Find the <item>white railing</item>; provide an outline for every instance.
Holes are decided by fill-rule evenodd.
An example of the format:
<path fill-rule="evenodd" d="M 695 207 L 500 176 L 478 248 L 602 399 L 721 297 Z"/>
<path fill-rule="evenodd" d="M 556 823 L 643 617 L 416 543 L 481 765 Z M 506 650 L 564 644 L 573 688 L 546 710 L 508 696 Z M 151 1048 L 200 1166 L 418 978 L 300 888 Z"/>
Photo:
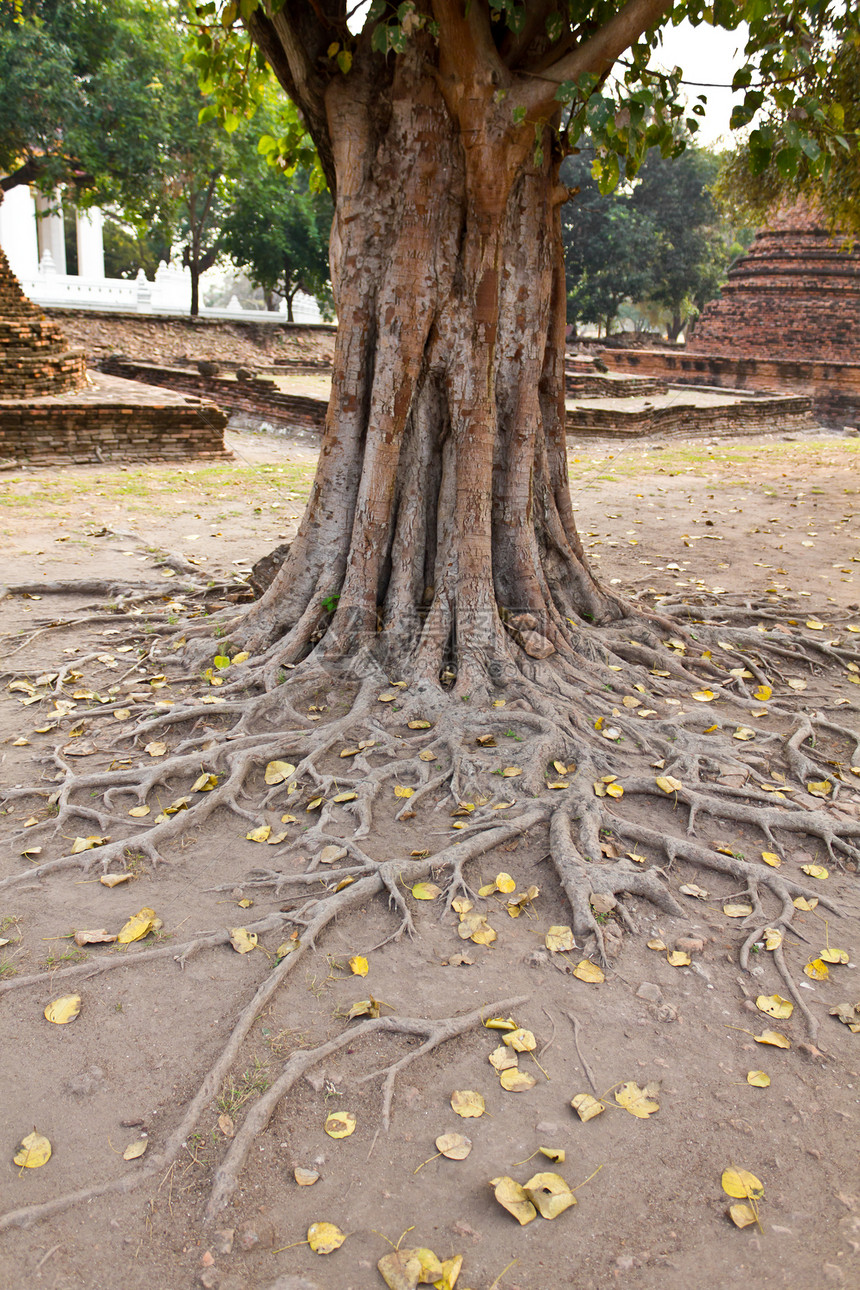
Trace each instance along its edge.
<path fill-rule="evenodd" d="M 189 313 L 191 288 L 189 271 L 160 265 L 154 282 L 149 282 L 141 268 L 135 280 L 105 278 L 93 279 L 57 272 L 50 251 L 43 254 L 37 275 L 20 278 L 20 283 L 24 292 L 33 302 L 45 307 L 86 309 L 184 315 Z M 244 309 L 234 295 L 226 308 L 201 307 L 201 316 L 227 320 L 241 318 L 265 323 L 282 324 L 285 320 L 285 309 L 278 311 Z M 316 300 L 299 292 L 293 303 L 295 322 L 316 323 L 322 321 Z"/>

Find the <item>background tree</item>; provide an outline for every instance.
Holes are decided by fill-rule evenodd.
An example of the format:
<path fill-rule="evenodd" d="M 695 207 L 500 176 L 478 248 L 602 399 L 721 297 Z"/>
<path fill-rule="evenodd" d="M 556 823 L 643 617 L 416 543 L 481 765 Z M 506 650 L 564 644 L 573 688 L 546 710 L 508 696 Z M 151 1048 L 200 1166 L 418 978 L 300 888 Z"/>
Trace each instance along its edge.
<path fill-rule="evenodd" d="M 604 194 L 592 173 L 595 151 L 587 145 L 562 164 L 561 180 L 577 193 L 561 212 L 570 320 L 602 324 L 608 335 L 624 300 L 653 315 L 666 312 L 668 337 L 673 341 L 708 300 L 717 296 L 731 253 L 731 230 L 725 226 L 710 191 L 720 166 L 717 158 L 689 142 L 679 157 L 665 158 L 656 148 L 648 152 L 633 181 Z"/>
<path fill-rule="evenodd" d="M 857 41 L 848 39 L 832 50 L 827 60 L 816 59 L 807 50 L 805 62 L 785 74 L 790 82 L 803 86 L 819 68 L 824 83 L 821 94 L 823 105 L 811 104 L 780 93 L 772 99 L 759 102 L 759 95 L 735 111 L 733 122 L 739 127 L 753 120 L 736 148 L 723 156 L 716 192 L 727 211 L 737 220 L 761 226 L 776 207 L 803 198 L 812 203 L 834 227 L 851 234 L 860 233 L 860 52 Z"/>
<path fill-rule="evenodd" d="M 673 341 L 709 300 L 715 298 L 723 281 L 731 252 L 732 230 L 725 228 L 711 192 L 719 169 L 719 159 L 707 151 L 689 145 L 679 157 L 668 160 L 655 151 L 650 151 L 637 175 L 630 203 L 640 217 L 650 220 L 656 234 L 653 250 L 649 257 L 650 279 L 643 294 L 644 301 L 663 307 L 669 313 L 668 336 Z"/>
<path fill-rule="evenodd" d="M 291 104 L 284 102 L 272 80 L 263 88 L 264 105 L 243 128 L 242 173 L 231 194 L 230 205 L 222 223 L 221 238 L 223 248 L 237 267 L 244 269 L 253 284 L 262 289 L 268 308 L 273 308 L 276 295 L 286 300 L 288 321 L 293 321 L 293 301 L 299 290 L 316 297 L 322 309 L 331 310 L 328 249 L 333 209 L 311 144 Z M 289 137 L 292 162 L 284 163 L 280 139 Z"/>
<path fill-rule="evenodd" d="M 157 172 L 164 145 L 157 102 L 160 72 L 176 54 L 175 10 L 137 0 L 19 0 L 0 3 L 0 164 L 0 187 L 5 191 L 21 183 L 34 184 L 48 193 L 60 185 L 73 185 L 78 203 L 135 204 L 148 198 L 153 170 Z"/>
<path fill-rule="evenodd" d="M 585 145 L 576 156 L 566 159 L 561 168 L 561 179 L 575 194 L 562 209 L 562 232 L 568 303 L 568 320 L 572 323 L 596 324 L 608 336 L 616 322 L 619 308 L 625 300 L 639 300 L 647 291 L 652 279 L 652 260 L 657 250 L 657 233 L 652 219 L 634 206 L 629 191 L 602 193 L 592 174 L 595 150 Z"/>

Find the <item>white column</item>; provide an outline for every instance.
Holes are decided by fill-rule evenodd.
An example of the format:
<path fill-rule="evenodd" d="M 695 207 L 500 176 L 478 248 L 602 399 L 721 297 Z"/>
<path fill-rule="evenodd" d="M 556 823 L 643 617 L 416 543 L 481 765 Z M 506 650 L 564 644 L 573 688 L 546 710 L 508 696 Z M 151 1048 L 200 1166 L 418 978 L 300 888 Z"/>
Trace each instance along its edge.
<path fill-rule="evenodd" d="M 46 250 L 50 251 L 57 273 L 65 275 L 67 271 L 63 214 L 61 195 L 58 190 L 52 197 L 45 197 L 40 194 L 36 195 L 36 209 L 41 214 L 37 223 L 40 254 Z"/>
<path fill-rule="evenodd" d="M 29 186 L 21 184 L 8 191 L 0 207 L 0 244 L 5 252 L 13 273 L 20 279 L 34 277 L 38 271 L 39 253 L 36 223 L 35 205 Z"/>
<path fill-rule="evenodd" d="M 78 259 L 78 275 L 83 278 L 102 281 L 105 276 L 103 234 L 104 215 L 100 208 L 93 207 L 84 211 L 76 210 L 76 228 Z"/>

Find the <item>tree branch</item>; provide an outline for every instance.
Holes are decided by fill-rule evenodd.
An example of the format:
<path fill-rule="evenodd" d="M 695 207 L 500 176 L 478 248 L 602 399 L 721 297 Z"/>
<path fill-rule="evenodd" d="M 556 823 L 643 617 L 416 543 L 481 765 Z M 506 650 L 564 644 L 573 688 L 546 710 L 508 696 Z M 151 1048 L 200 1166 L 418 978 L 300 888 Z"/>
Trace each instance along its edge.
<path fill-rule="evenodd" d="M 452 74 L 464 84 L 469 84 L 479 79 L 487 81 L 495 74 L 500 83 L 509 83 L 509 75 L 493 41 L 487 9 L 484 3 L 471 3 L 464 6 L 461 0 L 434 0 L 433 9 L 439 25 L 440 70 L 443 77 Z"/>
<path fill-rule="evenodd" d="M 629 0 L 625 7 L 585 42 L 558 60 L 524 86 L 518 98 L 531 114 L 545 112 L 555 104 L 555 90 L 562 82 L 576 79 L 586 73 L 604 76 L 619 56 L 649 28 L 653 26 L 673 8 L 672 0 Z"/>
<path fill-rule="evenodd" d="M 284 90 L 303 115 L 305 125 L 315 144 L 326 180 L 333 197 L 336 191 L 335 167 L 324 97 L 326 82 L 315 67 L 313 60 L 317 51 L 324 51 L 330 34 L 314 16 L 309 6 L 303 6 L 304 13 L 297 20 L 290 11 L 291 6 L 287 5 L 271 18 L 258 7 L 245 22 L 250 37 L 259 46 Z M 299 30 L 310 24 L 313 31 Z"/>

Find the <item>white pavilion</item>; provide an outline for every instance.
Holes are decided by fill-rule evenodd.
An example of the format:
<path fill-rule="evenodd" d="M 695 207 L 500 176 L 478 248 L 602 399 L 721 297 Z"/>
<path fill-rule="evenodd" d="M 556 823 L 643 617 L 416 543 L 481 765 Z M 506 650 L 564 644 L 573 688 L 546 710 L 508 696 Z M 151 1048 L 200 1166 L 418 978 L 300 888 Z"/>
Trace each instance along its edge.
<path fill-rule="evenodd" d="M 139 312 L 187 314 L 190 308 L 191 282 L 189 269 L 161 263 L 152 283 L 140 268 L 136 280 L 106 278 L 103 239 L 104 214 L 98 207 L 75 211 L 77 255 L 77 273 L 67 273 L 63 193 L 58 190 L 51 199 L 33 191 L 26 185 L 19 185 L 7 191 L 0 207 L 0 244 L 27 297 L 44 308 L 77 308 Z M 201 315 L 212 318 L 234 319 L 238 316 L 283 324 L 285 311 L 245 310 L 234 295 L 226 308 L 208 308 L 201 305 Z M 292 304 L 296 323 L 317 323 L 322 319 L 315 299 L 299 293 Z M 217 268 L 202 276 L 201 287 L 220 278 Z"/>

